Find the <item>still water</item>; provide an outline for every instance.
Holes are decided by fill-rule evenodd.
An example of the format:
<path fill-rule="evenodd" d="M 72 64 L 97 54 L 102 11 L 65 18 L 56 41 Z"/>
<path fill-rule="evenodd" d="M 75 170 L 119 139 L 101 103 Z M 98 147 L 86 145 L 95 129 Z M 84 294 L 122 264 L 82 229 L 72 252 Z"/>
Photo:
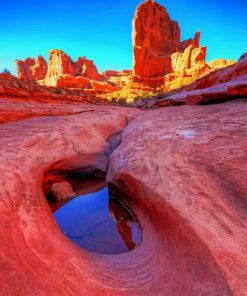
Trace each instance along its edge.
<path fill-rule="evenodd" d="M 72 241 L 81 247 L 87 250 L 103 254 L 116 254 L 128 252 L 136 248 L 141 243 L 142 237 L 142 230 L 139 222 L 129 205 L 115 194 L 111 193 L 109 195 L 108 186 L 98 191 L 90 194 L 80 195 L 56 210 L 55 209 L 54 216 L 63 233 Z"/>

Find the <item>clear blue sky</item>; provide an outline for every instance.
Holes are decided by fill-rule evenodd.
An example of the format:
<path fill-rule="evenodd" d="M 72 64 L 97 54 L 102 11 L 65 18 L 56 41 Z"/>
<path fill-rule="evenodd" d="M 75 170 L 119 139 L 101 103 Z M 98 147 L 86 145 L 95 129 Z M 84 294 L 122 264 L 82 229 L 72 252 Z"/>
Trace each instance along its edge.
<path fill-rule="evenodd" d="M 48 59 L 48 50 L 55 48 L 63 50 L 74 59 L 82 55 L 94 60 L 100 71 L 108 69 L 132 69 L 131 23 L 136 6 L 142 2 L 138 0 L 89 0 L 45 0 L 41 1 L 27 0 L 12 0 L 10 1 L 1 1 L 0 8 L 1 13 L 0 20 L 0 72 L 3 68 L 7 68 L 16 75 L 15 59 L 23 59 L 27 57 L 35 57 L 40 54 Z M 177 20 L 181 26 L 182 39 L 192 37 L 196 30 L 201 30 L 201 45 L 208 45 L 208 61 L 216 58 L 238 59 L 241 54 L 247 50 L 247 0 L 211 0 L 205 1 L 191 0 L 160 0 L 159 3 L 165 6 L 172 19 Z"/>

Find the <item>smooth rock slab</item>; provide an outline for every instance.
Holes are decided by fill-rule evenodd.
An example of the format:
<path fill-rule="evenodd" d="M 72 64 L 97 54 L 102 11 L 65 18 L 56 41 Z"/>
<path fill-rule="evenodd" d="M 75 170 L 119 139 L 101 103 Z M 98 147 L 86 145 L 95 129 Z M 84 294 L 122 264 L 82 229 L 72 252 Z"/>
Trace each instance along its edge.
<path fill-rule="evenodd" d="M 139 206 L 145 209 L 155 227 L 156 234 L 160 240 L 155 244 L 153 231 L 151 239 L 153 246 L 154 258 L 150 259 L 156 262 L 156 273 L 164 271 L 163 282 L 159 287 L 164 291 L 159 295 L 247 295 L 247 214 L 247 155 L 246 151 L 247 143 L 247 127 L 246 122 L 247 104 L 242 102 L 230 102 L 225 104 L 206 106 L 186 106 L 166 108 L 154 111 L 148 111 L 137 116 L 125 130 L 123 134 L 121 144 L 111 157 L 108 174 L 108 178 L 129 193 Z M 166 281 L 169 277 L 176 283 L 176 290 L 167 290 L 170 283 Z"/>
<path fill-rule="evenodd" d="M 116 296 L 225 295 L 244 295 L 246 288 L 246 178 L 246 138 L 245 133 L 246 104 L 235 102 L 214 106 L 185 106 L 168 108 L 154 111 L 140 112 L 132 109 L 104 106 L 81 106 L 80 110 L 69 110 L 75 114 L 66 115 L 62 107 L 63 116 L 43 116 L 48 109 L 40 109 L 40 117 L 0 124 L 0 279 L 2 295 L 71 295 L 96 296 L 103 295 Z M 109 156 L 116 149 L 109 164 L 108 179 L 118 185 L 140 220 L 143 230 L 143 242 L 133 251 L 125 254 L 108 256 L 93 254 L 78 247 L 64 237 L 56 224 L 42 190 L 43 178 L 51 171 L 77 170 L 87 168 L 106 170 Z M 116 148 L 118 142 L 111 139 L 125 128 L 120 146 Z"/>
<path fill-rule="evenodd" d="M 108 274 L 107 269 L 111 269 L 108 263 L 109 259 L 102 258 L 82 250 L 64 237 L 56 224 L 42 190 L 43 177 L 47 171 L 52 170 L 95 168 L 105 171 L 107 166 L 108 157 L 113 148 L 111 139 L 114 134 L 121 132 L 131 118 L 137 111 L 125 108 L 106 108 L 102 106 L 91 106 L 89 111 L 87 106 L 81 105 L 80 113 L 76 115 L 50 117 L 46 116 L 6 123 L 0 125 L 0 275 L 0 295 L 111 295 L 112 283 L 116 282 L 116 275 Z M 98 279 L 94 274 L 96 269 L 103 271 Z"/>

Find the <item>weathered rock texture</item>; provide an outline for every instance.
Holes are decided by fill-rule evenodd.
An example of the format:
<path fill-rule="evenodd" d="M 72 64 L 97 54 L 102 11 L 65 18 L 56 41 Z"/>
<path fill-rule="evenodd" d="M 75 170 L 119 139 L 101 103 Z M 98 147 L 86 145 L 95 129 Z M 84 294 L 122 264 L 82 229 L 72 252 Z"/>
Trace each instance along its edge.
<path fill-rule="evenodd" d="M 180 28 L 177 22 L 171 20 L 164 7 L 153 1 L 146 1 L 137 8 L 133 22 L 133 33 L 134 59 L 134 75 L 146 78 L 159 78 L 164 76 L 164 75 L 172 72 L 171 54 L 177 52 L 185 50 L 188 46 L 199 47 L 199 39 L 200 37 L 197 33 L 195 39 L 190 39 L 180 44 Z"/>
<path fill-rule="evenodd" d="M 211 102 L 218 102 L 231 99 L 243 97 L 247 97 L 247 56 L 243 56 L 237 63 L 224 69 L 219 69 L 199 79 L 185 87 L 179 89 L 177 93 L 167 96 L 163 99 L 158 101 L 156 105 L 184 104 L 203 104 Z"/>
<path fill-rule="evenodd" d="M 188 84 L 218 67 L 225 67 L 232 63 L 223 60 L 217 61 L 207 64 L 205 63 L 206 55 L 206 47 L 200 47 L 200 32 L 195 33 L 195 37 L 181 42 L 180 39 L 180 28 L 177 22 L 171 20 L 165 8 L 154 1 L 150 0 L 145 2 L 138 7 L 135 14 L 133 22 L 133 40 L 134 62 L 134 73 L 133 82 L 138 82 L 153 87 L 157 87 L 164 84 L 164 91 L 166 92 Z M 169 76 L 163 77 L 168 74 Z"/>
<path fill-rule="evenodd" d="M 80 79 L 75 78 L 84 78 L 94 80 L 100 80 L 101 77 L 98 72 L 97 68 L 93 62 L 93 61 L 81 57 L 74 63 L 71 58 L 62 51 L 60 50 L 51 50 L 49 53 L 49 66 L 48 71 L 46 77 L 45 84 L 49 86 L 62 86 L 74 88 L 79 88 L 87 86 L 87 82 L 86 84 L 80 82 Z M 63 78 L 66 74 L 66 80 L 63 86 Z"/>
<path fill-rule="evenodd" d="M 74 191 L 70 183 L 65 181 L 61 181 L 63 182 L 54 183 L 51 187 L 51 189 L 53 196 L 53 197 L 57 202 L 61 202 L 67 199 L 70 199 L 76 197 L 77 195 Z"/>
<path fill-rule="evenodd" d="M 152 271 L 148 262 L 155 262 L 155 268 L 156 276 L 160 276 L 161 282 L 156 284 L 157 290 L 146 290 L 143 295 L 227 295 L 242 296 L 247 295 L 247 283 L 246 279 L 247 269 L 247 243 L 246 239 L 247 231 L 247 223 L 246 219 L 247 209 L 247 182 L 245 177 L 247 173 L 246 147 L 247 143 L 246 117 L 247 103 L 232 102 L 219 105 L 203 106 L 185 106 L 162 109 L 143 113 L 133 120 L 123 133 L 121 144 L 111 157 L 109 167 L 108 178 L 125 192 L 131 202 L 136 202 L 138 206 L 142 208 L 152 222 L 152 231 L 144 223 L 144 245 L 146 240 L 150 242 L 150 249 L 142 254 L 142 260 L 147 260 L 147 271 L 143 272 L 143 277 L 152 277 Z M 155 276 L 151 279 L 155 282 Z M 189 264 L 187 258 L 191 260 Z"/>
<path fill-rule="evenodd" d="M 67 102 L 69 103 L 78 102 L 82 103 L 84 102 L 100 104 L 103 103 L 108 103 L 110 102 L 95 95 L 96 91 L 77 89 L 70 89 L 63 87 L 67 83 L 66 79 L 66 75 L 59 77 L 58 82 L 58 87 L 50 87 L 42 86 L 38 84 L 34 81 L 27 81 L 19 79 L 9 74 L 0 74 L 0 97 L 6 97 L 18 99 L 27 98 L 28 100 L 48 102 L 55 101 L 60 104 Z M 79 85 L 83 85 L 86 81 L 86 84 L 89 80 L 83 77 L 74 77 Z M 62 83 L 60 86 L 60 80 L 63 79 Z"/>
<path fill-rule="evenodd" d="M 11 296 L 53 295 L 114 296 L 205 296 L 246 296 L 246 282 L 246 198 L 246 157 L 244 152 L 246 147 L 245 122 L 247 105 L 237 102 L 211 106 L 186 106 L 143 112 L 127 108 L 85 105 L 47 105 L 21 101 L 16 106 L 17 112 L 8 115 L 10 121 L 0 125 L 0 265 L 1 294 Z M 108 179 L 118 186 L 137 214 L 143 227 L 143 242 L 132 252 L 120 255 L 107 256 L 91 253 L 76 246 L 63 235 L 56 224 L 41 187 L 50 172 L 76 172 L 90 167 L 105 171 L 109 166 Z M 29 111 L 28 106 L 36 112 L 36 118 L 18 120 L 14 117 L 24 106 L 28 117 Z M 112 155 L 114 137 L 124 130 L 121 143 Z"/>
<path fill-rule="evenodd" d="M 244 56 L 235 64 L 223 69 L 218 69 L 188 85 L 173 91 L 167 94 L 162 94 L 158 96 L 154 96 L 148 100 L 144 100 L 140 99 L 131 105 L 139 107 L 148 107 L 148 108 L 160 106 L 183 105 L 183 104 L 192 105 L 215 103 L 225 102 L 224 101 L 247 97 L 247 56 Z"/>
<path fill-rule="evenodd" d="M 44 80 L 48 69 L 47 63 L 42 56 L 39 56 L 35 59 L 27 58 L 25 61 L 17 60 L 16 61 L 18 76 L 19 78 L 25 80 Z"/>
<path fill-rule="evenodd" d="M 115 95 L 120 96 L 128 100 L 136 93 L 136 90 L 151 91 L 160 87 L 165 93 L 187 85 L 193 82 L 199 78 L 217 69 L 232 65 L 235 61 L 228 61 L 221 59 L 206 63 L 206 46 L 200 47 L 200 32 L 196 32 L 194 37 L 184 41 L 180 41 L 180 27 L 176 21 L 171 20 L 165 8 L 152 0 L 149 0 L 138 6 L 133 21 L 133 41 L 134 63 L 133 72 L 128 70 L 119 72 L 111 70 L 107 71 L 100 75 L 94 62 L 83 57 L 79 57 L 75 62 L 66 54 L 61 50 L 54 49 L 49 52 L 49 66 L 40 55 L 36 60 L 28 58 L 24 61 L 17 61 L 17 66 L 18 74 L 20 79 L 37 81 L 42 85 L 56 87 L 75 88 L 86 89 L 96 94 L 115 93 L 108 98 L 114 98 Z"/>
<path fill-rule="evenodd" d="M 121 73 L 122 75 L 117 76 L 130 76 L 130 71 L 113 73 L 113 77 L 107 77 L 107 70 L 105 75 L 100 75 L 94 62 L 84 57 L 79 57 L 77 61 L 75 62 L 66 54 L 61 50 L 54 49 L 49 52 L 49 64 L 48 67 L 44 59 L 40 55 L 36 60 L 28 58 L 24 61 L 17 61 L 17 65 L 18 75 L 20 79 L 29 81 L 33 80 L 38 82 L 38 84 L 50 87 L 55 87 L 85 89 L 97 94 L 116 91 L 122 88 L 122 79 L 114 79 L 116 73 Z M 46 68 L 44 66 L 45 62 Z"/>

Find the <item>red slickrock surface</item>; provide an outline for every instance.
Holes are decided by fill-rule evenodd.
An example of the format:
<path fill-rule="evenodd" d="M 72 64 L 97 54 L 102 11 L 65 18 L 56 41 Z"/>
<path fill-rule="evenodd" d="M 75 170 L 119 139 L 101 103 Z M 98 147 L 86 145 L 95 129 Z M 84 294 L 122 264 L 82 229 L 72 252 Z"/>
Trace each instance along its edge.
<path fill-rule="evenodd" d="M 133 261 L 131 266 L 143 271 L 143 281 L 150 276 L 152 284 L 157 280 L 156 288 L 140 293 L 140 295 L 160 295 L 164 296 L 177 295 L 226 295 L 243 296 L 247 295 L 247 283 L 246 279 L 247 271 L 247 223 L 246 219 L 247 209 L 247 160 L 246 156 L 247 138 L 246 120 L 247 104 L 243 102 L 231 102 L 225 104 L 205 106 L 186 106 L 165 108 L 153 111 L 147 111 L 137 116 L 123 132 L 121 144 L 111 157 L 108 174 L 108 178 L 120 187 L 129 197 L 129 201 L 134 203 L 144 211 L 152 225 L 147 227 L 145 218 L 141 221 L 144 226 L 144 235 L 143 244 L 138 251 L 145 247 L 140 258 L 146 262 L 146 271 L 139 268 L 139 262 Z M 152 270 L 149 262 L 156 262 Z M 140 286 L 145 286 L 144 282 Z"/>
<path fill-rule="evenodd" d="M 145 111 L 119 107 L 86 105 L 72 105 L 30 102 L 24 100 L 16 102 L 2 98 L 0 111 L 14 110 L 0 126 L 0 257 L 1 295 L 20 296 L 42 295 L 125 296 L 163 296 L 246 295 L 247 288 L 245 279 L 247 266 L 246 247 L 246 175 L 246 132 L 245 128 L 247 105 L 238 101 L 218 105 L 204 106 L 184 106 Z M 109 157 L 108 180 L 116 184 L 135 211 L 143 227 L 143 241 L 138 248 L 129 253 L 108 256 L 91 253 L 76 246 L 63 235 L 56 224 L 42 190 L 42 185 L 49 171 L 74 171 L 90 167 L 106 171 Z M 123 131 L 120 145 L 113 147 L 111 138 Z M 17 118 L 26 110 L 26 119 Z"/>

